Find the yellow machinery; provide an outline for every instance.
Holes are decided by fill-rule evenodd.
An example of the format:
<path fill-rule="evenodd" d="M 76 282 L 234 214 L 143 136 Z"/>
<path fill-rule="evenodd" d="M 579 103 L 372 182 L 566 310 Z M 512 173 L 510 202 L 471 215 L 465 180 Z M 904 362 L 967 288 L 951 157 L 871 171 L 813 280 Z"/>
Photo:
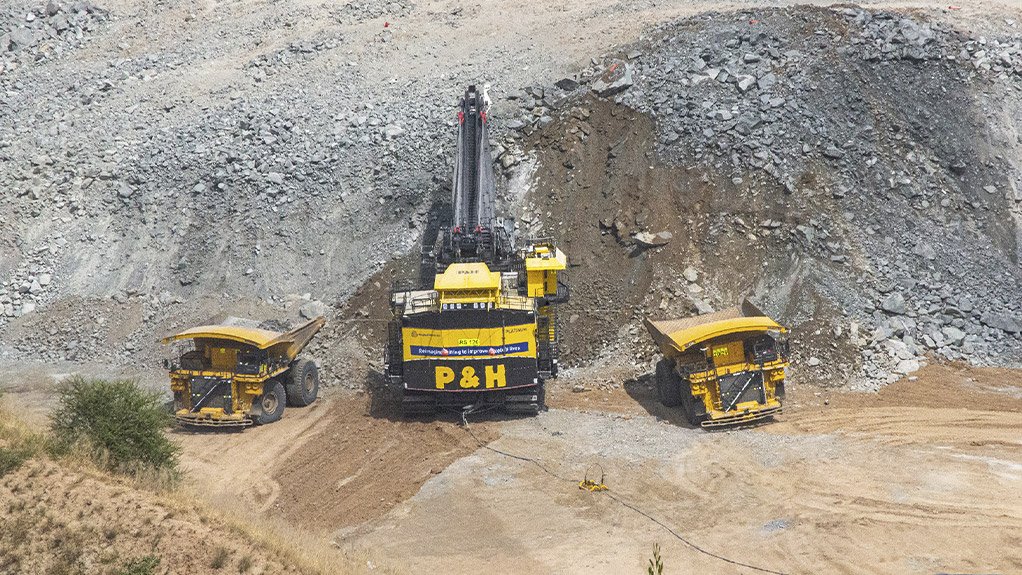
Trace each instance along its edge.
<path fill-rule="evenodd" d="M 781 412 L 784 393 L 785 369 L 788 364 L 786 330 L 747 301 L 739 307 L 688 318 L 657 321 L 646 319 L 644 323 L 664 356 L 656 365 L 656 386 L 660 402 L 668 407 L 681 406 L 689 422 L 707 427 L 727 426 L 765 419 Z"/>
<path fill-rule="evenodd" d="M 488 135 L 488 95 L 469 85 L 458 109 L 458 141 L 450 209 L 432 245 L 423 251 L 419 278 L 405 285 L 395 285 L 392 296 L 393 319 L 389 326 L 385 363 L 388 380 L 401 390 L 403 412 L 408 415 L 430 413 L 444 407 L 503 408 L 509 412 L 535 413 L 544 409 L 544 379 L 557 376 L 558 334 L 554 305 L 568 300 L 569 294 L 562 272 L 567 267 L 566 256 L 548 240 L 515 241 L 513 223 L 497 216 L 497 195 Z"/>
<path fill-rule="evenodd" d="M 211 325 L 192 328 L 163 339 L 163 343 L 181 342 L 182 352 L 174 362 L 167 362 L 173 392 L 176 420 L 185 426 L 236 427 L 270 423 L 281 418 L 285 405 L 308 406 L 318 397 L 319 379 L 316 364 L 310 359 L 297 357 L 300 352 L 325 323 L 325 318 L 318 317 L 286 333 L 255 328 L 230 325 Z"/>
<path fill-rule="evenodd" d="M 446 406 L 461 407 L 468 405 L 502 407 L 509 412 L 536 413 L 544 408 L 544 379 L 557 376 L 557 326 L 553 306 L 566 298 L 564 285 L 558 282 L 557 273 L 567 267 L 564 253 L 547 243 L 533 243 L 513 256 L 519 272 L 492 271 L 484 262 L 452 263 L 435 276 L 433 290 L 395 291 L 392 302 L 395 314 L 391 327 L 387 358 L 387 372 L 393 383 L 401 386 L 403 411 L 407 415 L 431 413 Z"/>

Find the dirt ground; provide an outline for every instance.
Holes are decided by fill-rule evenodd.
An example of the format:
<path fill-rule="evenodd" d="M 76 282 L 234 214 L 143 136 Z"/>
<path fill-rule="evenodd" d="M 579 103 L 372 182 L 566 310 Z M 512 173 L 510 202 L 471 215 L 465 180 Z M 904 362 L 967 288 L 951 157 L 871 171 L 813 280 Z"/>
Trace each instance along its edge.
<path fill-rule="evenodd" d="M 367 395 L 345 393 L 332 395 L 302 410 L 288 410 L 286 418 L 274 425 L 230 434 L 181 432 L 173 434 L 185 451 L 184 463 L 194 489 L 223 505 L 236 505 L 260 515 L 264 513 L 305 529 L 331 532 L 339 528 L 354 526 L 383 514 L 418 491 L 420 485 L 455 461 L 475 451 L 479 444 L 450 420 L 400 422 L 394 404 L 377 405 Z M 489 430 L 480 430 L 479 437 L 484 441 L 497 435 Z"/>
<path fill-rule="evenodd" d="M 751 428 L 712 433 L 689 427 L 676 413 L 657 404 L 646 376 L 601 388 L 591 374 L 571 370 L 549 394 L 551 410 L 535 418 L 472 420 L 470 430 L 489 447 L 536 462 L 514 459 L 484 447 L 450 415 L 434 421 L 401 422 L 387 393 L 333 392 L 309 408 L 289 410 L 282 422 L 237 433 L 174 433 L 188 478 L 182 496 L 199 498 L 205 507 L 295 533 L 311 554 L 390 573 L 477 572 L 493 569 L 529 573 L 640 573 L 655 543 L 660 543 L 668 572 L 755 573 L 694 549 L 781 573 L 1018 573 L 1022 567 L 1022 371 L 936 364 L 875 394 L 841 392 L 801 384 L 790 390 L 785 413 L 772 422 Z M 37 370 L 18 387 L 9 384 L 6 401 L 38 424 L 44 423 L 50 375 Z M 577 480 L 602 477 L 610 491 L 596 494 L 578 489 Z"/>
<path fill-rule="evenodd" d="M 507 423 L 492 447 L 539 460 L 561 479 L 532 465 L 484 449 L 460 460 L 423 485 L 415 496 L 353 534 L 339 534 L 338 542 L 398 560 L 398 568 L 429 572 L 477 572 L 489 565 L 512 567 L 519 573 L 615 573 L 640 570 L 654 543 L 660 543 L 670 572 L 752 573 L 694 550 L 645 517 L 612 498 L 619 497 L 675 529 L 694 545 L 733 559 L 785 573 L 851 573 L 1018 572 L 1022 567 L 1022 553 L 1014 552 L 1022 535 L 1022 457 L 1019 452 L 1022 423 L 1017 394 L 1022 390 L 1022 375 L 1016 372 L 937 367 L 878 396 L 834 395 L 827 405 L 811 405 L 794 410 L 768 425 L 722 433 L 707 433 L 648 415 L 554 409 L 538 418 Z M 602 468 L 609 493 L 580 491 L 573 482 Z M 572 394 L 555 402 L 565 407 L 587 394 Z M 942 397 L 956 398 L 950 405 L 937 401 Z"/>
<path fill-rule="evenodd" d="M 305 410 L 291 410 L 280 424 L 237 434 L 178 435 L 194 489 L 218 505 L 242 501 L 256 511 L 331 539 L 343 553 L 398 572 L 477 572 L 496 567 L 522 573 L 614 573 L 640 571 L 655 542 L 661 544 L 668 572 L 753 573 L 697 551 L 616 498 L 635 506 L 702 549 L 735 560 L 784 573 L 1012 573 L 1021 570 L 1022 516 L 1022 371 L 935 365 L 875 395 L 799 389 L 778 421 L 747 429 L 711 433 L 688 427 L 671 411 L 658 406 L 646 381 L 577 393 L 563 380 L 551 394 L 552 410 L 534 419 L 474 421 L 470 429 L 492 448 L 536 460 L 546 468 L 483 448 L 452 419 L 398 423 L 387 399 L 363 394 L 335 394 Z M 589 494 L 576 486 L 585 475 L 603 476 L 610 492 Z"/>

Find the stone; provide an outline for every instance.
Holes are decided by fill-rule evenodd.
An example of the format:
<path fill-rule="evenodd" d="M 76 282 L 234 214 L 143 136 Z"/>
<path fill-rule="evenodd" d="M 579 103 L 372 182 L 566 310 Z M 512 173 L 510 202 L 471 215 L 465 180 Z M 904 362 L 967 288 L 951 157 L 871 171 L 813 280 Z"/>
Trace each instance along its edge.
<path fill-rule="evenodd" d="M 118 189 L 117 193 L 119 197 L 123 198 L 127 198 L 131 197 L 134 193 L 134 189 L 125 182 L 120 182 L 118 185 Z"/>
<path fill-rule="evenodd" d="M 634 235 L 634 238 L 638 243 L 648 247 L 657 247 L 665 245 L 670 242 L 673 236 L 670 232 L 661 232 L 657 234 L 653 234 L 648 232 L 640 232 Z"/>
<path fill-rule="evenodd" d="M 892 292 L 881 301 L 880 307 L 886 312 L 897 315 L 903 315 L 907 312 L 907 308 L 905 300 L 901 293 L 896 292 Z"/>
<path fill-rule="evenodd" d="M 761 90 L 765 90 L 770 88 L 775 85 L 777 81 L 777 77 L 774 73 L 770 72 L 760 77 L 757 81 L 757 85 Z"/>
<path fill-rule="evenodd" d="M 15 50 L 32 47 L 36 42 L 36 35 L 32 30 L 25 28 L 15 28 L 9 32 L 9 41 Z"/>
<path fill-rule="evenodd" d="M 738 120 L 735 127 L 736 131 L 744 135 L 750 135 L 761 123 L 762 119 L 758 116 L 750 114 L 743 114 Z"/>
<path fill-rule="evenodd" d="M 321 301 L 317 300 L 313 300 L 304 304 L 298 309 L 301 316 L 307 319 L 314 319 L 318 317 L 325 316 L 328 310 L 328 306 Z"/>
<path fill-rule="evenodd" d="M 815 367 L 820 365 L 822 363 L 820 359 L 814 356 L 811 356 L 808 361 L 808 365 L 811 367 Z"/>
<path fill-rule="evenodd" d="M 44 273 L 37 276 L 37 281 L 40 286 L 45 287 L 49 286 L 52 280 L 52 274 Z"/>
<path fill-rule="evenodd" d="M 905 359 L 898 362 L 895 372 L 902 375 L 908 375 L 917 372 L 921 367 L 919 360 L 912 358 L 914 359 Z"/>
<path fill-rule="evenodd" d="M 622 61 L 617 60 L 610 63 L 604 72 L 592 85 L 592 90 L 600 97 L 609 97 L 620 93 L 630 88 L 633 84 L 633 73 L 630 65 Z"/>
<path fill-rule="evenodd" d="M 284 174 L 277 172 L 270 172 L 266 174 L 266 178 L 268 182 L 275 185 L 279 185 L 283 184 L 284 180 Z"/>
<path fill-rule="evenodd" d="M 747 75 L 743 75 L 738 77 L 737 86 L 741 92 L 748 92 L 756 83 L 756 78 L 752 76 Z"/>
<path fill-rule="evenodd" d="M 397 138 L 401 136 L 405 131 L 401 126 L 394 124 L 388 124 L 384 129 L 384 134 L 387 139 L 392 140 Z"/>
<path fill-rule="evenodd" d="M 713 313 L 715 311 L 712 305 L 704 300 L 700 299 L 693 299 L 693 303 L 696 309 L 698 314 L 702 315 L 703 314 Z"/>
<path fill-rule="evenodd" d="M 761 57 L 759 55 L 750 53 L 746 53 L 743 57 L 743 62 L 747 64 L 756 63 L 761 61 Z"/>
<path fill-rule="evenodd" d="M 839 159 L 844 157 L 845 152 L 836 146 L 832 144 L 823 150 L 823 155 L 832 159 Z"/>
<path fill-rule="evenodd" d="M 1013 317 L 1007 314 L 1001 313 L 987 313 L 982 315 L 980 321 L 986 326 L 1010 333 L 1022 333 L 1022 322 L 1017 317 Z"/>
<path fill-rule="evenodd" d="M 580 84 L 576 80 L 569 78 L 564 78 L 555 82 L 555 86 L 562 90 L 569 92 L 574 90 L 578 88 Z"/>
<path fill-rule="evenodd" d="M 689 265 L 688 267 L 684 268 L 683 275 L 687 282 L 693 283 L 697 281 L 699 276 L 698 271 Z"/>
<path fill-rule="evenodd" d="M 950 326 L 946 326 L 941 329 L 947 344 L 954 346 L 960 345 L 966 336 L 966 333 L 956 327 Z"/>
<path fill-rule="evenodd" d="M 33 302 L 23 302 L 21 309 L 21 315 L 27 314 L 33 312 L 36 308 L 36 304 Z"/>
<path fill-rule="evenodd" d="M 933 246 L 926 242 L 921 241 L 913 248 L 913 253 L 928 260 L 935 260 L 937 255 Z"/>

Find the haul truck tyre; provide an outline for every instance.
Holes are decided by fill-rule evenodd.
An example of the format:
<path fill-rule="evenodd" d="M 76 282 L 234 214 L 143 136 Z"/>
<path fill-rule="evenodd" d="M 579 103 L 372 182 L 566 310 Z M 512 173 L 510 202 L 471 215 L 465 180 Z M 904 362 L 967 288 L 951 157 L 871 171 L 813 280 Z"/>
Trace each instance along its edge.
<path fill-rule="evenodd" d="M 285 387 L 288 406 L 303 407 L 307 406 L 315 401 L 318 395 L 319 381 L 318 370 L 314 361 L 306 358 L 299 358 L 292 363 L 291 367 L 287 373 Z"/>
<path fill-rule="evenodd" d="M 284 385 L 275 380 L 269 380 L 264 386 L 264 393 L 257 398 L 254 405 L 253 414 L 253 420 L 256 425 L 265 425 L 279 420 L 282 416 L 285 408 L 286 400 Z"/>
<path fill-rule="evenodd" d="M 673 363 L 666 359 L 660 359 L 656 365 L 656 384 L 659 400 L 664 406 L 671 407 L 676 407 L 682 403 L 681 387 L 677 377 L 673 371 Z"/>

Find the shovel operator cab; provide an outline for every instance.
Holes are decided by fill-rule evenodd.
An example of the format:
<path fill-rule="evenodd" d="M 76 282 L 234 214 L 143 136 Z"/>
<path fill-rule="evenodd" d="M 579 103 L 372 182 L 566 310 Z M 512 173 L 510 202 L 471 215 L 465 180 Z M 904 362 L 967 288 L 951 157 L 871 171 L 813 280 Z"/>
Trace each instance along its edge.
<path fill-rule="evenodd" d="M 162 339 L 165 344 L 174 344 L 180 353 L 175 360 L 167 362 L 177 421 L 184 426 L 237 428 L 277 421 L 283 414 L 285 405 L 305 407 L 315 401 L 318 395 L 319 379 L 315 361 L 297 356 L 326 321 L 320 316 L 286 333 L 236 325 L 210 325 L 193 328 Z"/>
<path fill-rule="evenodd" d="M 645 325 L 664 356 L 656 365 L 656 386 L 660 402 L 667 407 L 680 406 L 689 422 L 704 427 L 718 427 L 740 424 L 769 418 L 781 411 L 784 394 L 785 369 L 788 365 L 788 344 L 783 337 L 787 330 L 747 301 L 739 307 L 689 318 L 656 321 L 645 319 Z"/>
<path fill-rule="evenodd" d="M 496 192 L 487 134 L 485 96 L 470 86 L 460 104 L 459 135 L 450 220 L 443 222 L 435 244 L 424 250 L 420 280 L 396 285 L 392 295 L 393 318 L 389 326 L 385 363 L 388 380 L 401 390 L 403 412 L 407 415 L 432 413 L 446 407 L 499 407 L 514 413 L 535 413 L 545 408 L 544 379 L 556 376 L 558 333 L 554 305 L 568 300 L 568 292 L 561 273 L 567 266 L 565 255 L 548 240 L 527 241 L 516 247 L 510 226 L 494 216 Z"/>

